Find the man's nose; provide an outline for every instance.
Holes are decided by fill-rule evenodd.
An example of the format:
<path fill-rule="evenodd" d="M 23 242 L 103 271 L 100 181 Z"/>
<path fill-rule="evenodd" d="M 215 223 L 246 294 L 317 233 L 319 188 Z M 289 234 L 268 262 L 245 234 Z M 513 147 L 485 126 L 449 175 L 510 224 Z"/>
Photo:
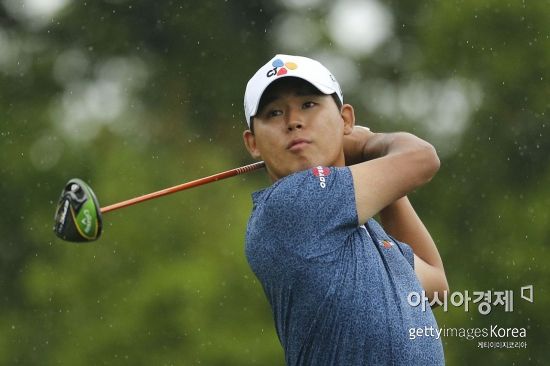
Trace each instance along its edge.
<path fill-rule="evenodd" d="M 287 129 L 290 131 L 303 128 L 303 123 L 302 114 L 297 110 L 293 108 L 289 108 L 287 112 Z"/>

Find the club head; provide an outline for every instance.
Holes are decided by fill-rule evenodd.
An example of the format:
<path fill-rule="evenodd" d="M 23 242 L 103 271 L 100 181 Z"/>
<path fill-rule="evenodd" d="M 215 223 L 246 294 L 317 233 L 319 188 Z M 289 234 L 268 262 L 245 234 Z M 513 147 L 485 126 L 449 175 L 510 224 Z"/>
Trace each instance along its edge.
<path fill-rule="evenodd" d="M 56 211 L 53 230 L 58 237 L 66 241 L 79 242 L 85 242 L 97 240 L 101 234 L 102 227 L 101 210 L 97 198 L 89 186 L 83 181 L 77 178 L 69 180 L 61 194 Z"/>

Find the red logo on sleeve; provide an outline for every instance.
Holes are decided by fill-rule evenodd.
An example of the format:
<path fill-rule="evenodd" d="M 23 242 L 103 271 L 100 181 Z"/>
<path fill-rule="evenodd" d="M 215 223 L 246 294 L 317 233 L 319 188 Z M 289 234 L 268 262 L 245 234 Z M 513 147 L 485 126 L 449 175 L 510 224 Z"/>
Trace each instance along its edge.
<path fill-rule="evenodd" d="M 331 172 L 329 168 L 327 167 L 318 166 L 314 168 L 312 168 L 312 170 L 313 174 L 317 177 L 319 178 L 319 183 L 321 188 L 326 188 L 326 177 L 331 174 L 329 173 Z"/>
<path fill-rule="evenodd" d="M 382 246 L 387 249 L 391 248 L 394 244 L 391 241 L 387 240 L 380 240 L 378 241 L 380 246 Z"/>

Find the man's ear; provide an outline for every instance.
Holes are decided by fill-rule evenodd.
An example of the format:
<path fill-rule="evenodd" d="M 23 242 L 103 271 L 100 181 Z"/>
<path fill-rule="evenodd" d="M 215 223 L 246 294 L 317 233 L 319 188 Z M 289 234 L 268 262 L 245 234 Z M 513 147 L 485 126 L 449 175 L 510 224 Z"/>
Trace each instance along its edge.
<path fill-rule="evenodd" d="M 341 109 L 341 115 L 344 122 L 344 134 L 347 135 L 351 134 L 355 125 L 355 116 L 353 106 L 349 104 L 344 104 Z"/>
<path fill-rule="evenodd" d="M 258 149 L 257 150 L 256 137 L 254 134 L 251 130 L 245 130 L 243 133 L 243 138 L 244 144 L 247 149 L 252 157 L 255 159 L 259 160 L 261 159 L 261 155 Z"/>

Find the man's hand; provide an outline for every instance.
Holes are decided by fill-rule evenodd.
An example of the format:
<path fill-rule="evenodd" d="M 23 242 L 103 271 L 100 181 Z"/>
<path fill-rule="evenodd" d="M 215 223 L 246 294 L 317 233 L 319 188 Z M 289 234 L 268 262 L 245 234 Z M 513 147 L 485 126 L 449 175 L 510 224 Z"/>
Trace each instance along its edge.
<path fill-rule="evenodd" d="M 356 125 L 353 129 L 352 133 L 344 137 L 344 153 L 347 167 L 348 166 L 356 164 L 372 159 L 378 156 L 372 156 L 370 157 L 366 156 L 366 146 L 369 140 L 377 134 L 371 132 L 369 128 L 361 126 Z"/>

